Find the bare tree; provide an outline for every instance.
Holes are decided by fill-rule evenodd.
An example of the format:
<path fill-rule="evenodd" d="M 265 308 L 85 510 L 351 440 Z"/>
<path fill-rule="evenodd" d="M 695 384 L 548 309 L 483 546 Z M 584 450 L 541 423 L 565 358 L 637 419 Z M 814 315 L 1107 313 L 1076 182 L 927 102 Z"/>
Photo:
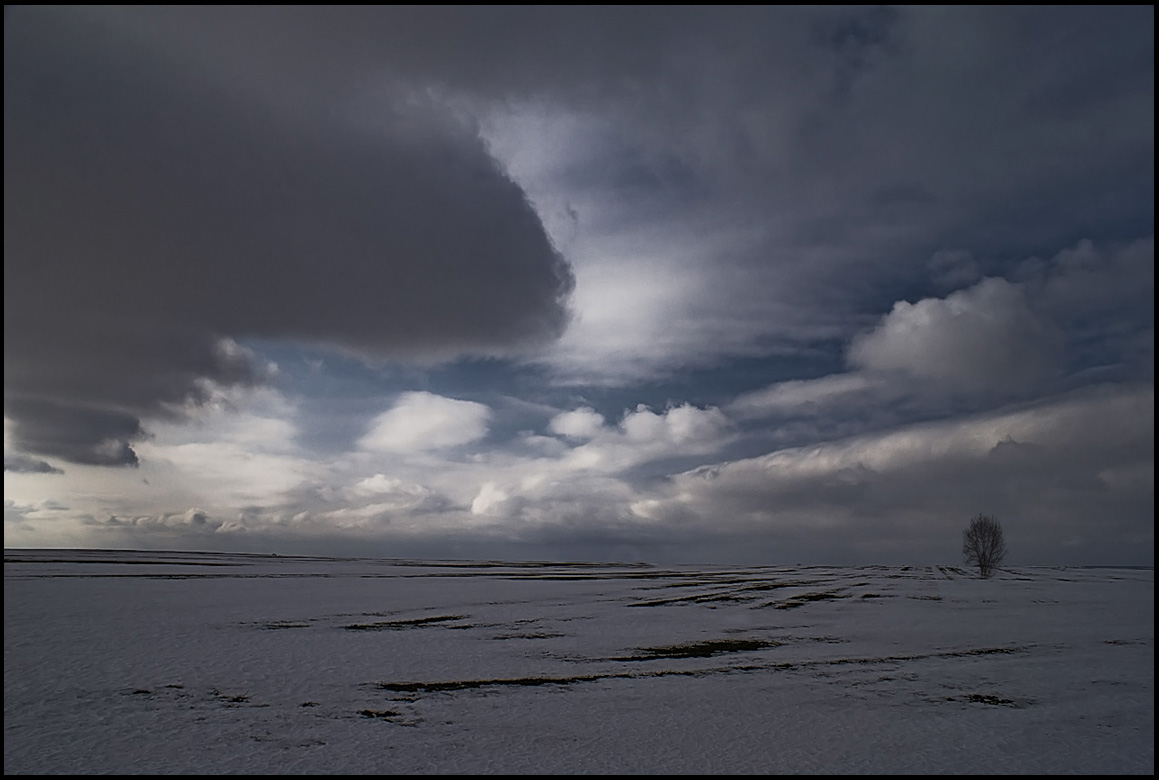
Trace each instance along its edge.
<path fill-rule="evenodd" d="M 1007 552 L 1001 525 L 995 517 L 979 514 L 971 520 L 970 525 L 963 535 L 963 553 L 966 565 L 978 566 L 982 578 L 989 578 L 1004 559 Z"/>

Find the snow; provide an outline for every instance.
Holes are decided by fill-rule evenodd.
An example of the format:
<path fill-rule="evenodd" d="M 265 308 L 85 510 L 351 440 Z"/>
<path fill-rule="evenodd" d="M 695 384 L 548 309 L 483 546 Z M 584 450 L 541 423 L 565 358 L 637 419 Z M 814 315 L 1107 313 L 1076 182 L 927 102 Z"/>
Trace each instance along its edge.
<path fill-rule="evenodd" d="M 985 581 L 958 567 L 756 567 L 377 560 L 119 551 L 5 550 L 5 773 L 1154 773 L 1154 569 L 1012 567 Z"/>

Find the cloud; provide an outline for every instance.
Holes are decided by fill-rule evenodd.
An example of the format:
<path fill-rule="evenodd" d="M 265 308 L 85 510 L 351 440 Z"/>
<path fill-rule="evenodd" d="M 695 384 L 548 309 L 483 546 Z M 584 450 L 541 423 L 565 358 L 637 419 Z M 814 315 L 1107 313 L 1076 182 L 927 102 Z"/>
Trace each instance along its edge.
<path fill-rule="evenodd" d="M 941 298 L 924 298 L 915 303 L 900 301 L 873 326 L 853 336 L 845 350 L 849 372 L 781 382 L 739 395 L 724 411 L 739 420 L 779 418 L 778 435 L 790 431 L 793 421 L 815 420 L 849 436 L 849 423 L 881 428 L 897 424 L 907 415 L 940 416 L 965 407 L 979 409 L 996 400 L 1025 397 L 1112 378 L 1129 382 L 1153 376 L 1153 307 L 1147 299 L 1153 286 L 1153 236 L 1124 244 L 1098 244 L 1084 239 L 1047 261 L 1031 257 L 1012 269 L 1013 280 L 989 277 Z"/>
<path fill-rule="evenodd" d="M 380 473 L 359 481 L 348 489 L 347 494 L 352 500 L 354 505 L 364 504 L 362 511 L 368 510 L 377 515 L 391 513 L 419 514 L 451 508 L 447 497 L 424 485 L 394 477 L 388 477 Z"/>
<path fill-rule="evenodd" d="M 14 453 L 10 454 L 6 453 L 4 459 L 4 472 L 31 474 L 64 474 L 62 470 L 55 467 L 45 461 Z"/>
<path fill-rule="evenodd" d="M 700 467 L 674 477 L 662 497 L 636 503 L 635 512 L 682 527 L 714 525 L 723 534 L 763 535 L 765 546 L 792 556 L 812 545 L 823 545 L 833 556 L 863 558 L 887 549 L 896 556 L 908 549 L 942 550 L 943 560 L 955 560 L 954 529 L 979 510 L 996 513 L 1010 521 L 1026 546 L 1020 554 L 1046 561 L 1075 532 L 1100 549 L 1139 542 L 1147 528 L 1153 492 L 1153 387 L 1102 387 L 1016 409 L 986 413 L 967 418 L 912 425 L 843 440 L 779 450 L 766 455 Z"/>
<path fill-rule="evenodd" d="M 172 39 L 177 29 L 149 24 L 150 13 L 25 9 L 7 15 L 5 28 L 5 182 L 20 198 L 5 198 L 5 410 L 15 422 L 15 445 L 24 451 L 89 464 L 134 465 L 132 442 L 143 437 L 142 421 L 203 400 L 198 382 L 207 379 L 224 386 L 253 386 L 266 378 L 260 361 L 232 340 L 258 338 L 322 344 L 374 358 L 444 360 L 463 355 L 508 355 L 540 347 L 563 332 L 572 277 L 520 188 L 499 168 L 474 130 L 419 93 L 387 87 L 375 93 L 372 110 L 350 113 L 335 94 L 304 90 L 296 102 L 276 90 L 250 92 L 262 79 L 231 78 Z M 254 64 L 254 74 L 278 70 L 276 58 Z"/>
<path fill-rule="evenodd" d="M 146 435 L 136 415 L 105 409 L 84 407 L 76 404 L 22 396 L 5 397 L 5 414 L 11 421 L 10 434 L 13 446 L 24 451 L 86 465 L 138 465 L 138 458 L 128 442 Z"/>
<path fill-rule="evenodd" d="M 619 425 L 620 433 L 615 438 L 626 444 L 642 447 L 660 445 L 676 447 L 672 455 L 683 449 L 698 451 L 719 446 L 728 433 L 731 423 L 717 407 L 700 408 L 686 403 L 678 406 L 671 406 L 659 414 L 641 403 L 634 411 L 625 414 Z"/>
<path fill-rule="evenodd" d="M 615 474 L 642 464 L 660 459 L 677 458 L 716 451 L 732 438 L 731 422 L 717 407 L 699 408 L 687 403 L 658 412 L 640 403 L 637 408 L 626 412 L 617 427 L 605 426 L 598 429 L 587 428 L 588 440 L 573 448 L 560 458 L 560 466 L 569 471 L 582 471 L 606 474 Z M 585 416 L 586 410 L 575 410 Z"/>
<path fill-rule="evenodd" d="M 1050 324 L 1039 319 L 1028 304 L 1020 287 L 1000 278 L 987 278 L 970 288 L 956 292 L 943 299 L 924 299 L 916 303 L 898 302 L 877 328 L 857 336 L 849 346 L 848 359 L 851 366 L 870 373 L 898 372 L 918 381 L 936 383 L 942 390 L 974 392 L 1006 392 L 1034 387 L 1057 374 L 1061 352 L 1060 338 Z"/>
<path fill-rule="evenodd" d="M 358 445 L 363 450 L 398 453 L 444 449 L 469 443 L 485 437 L 492 412 L 486 405 L 474 402 L 446 398 L 426 392 L 409 392 L 403 394 L 392 408 L 376 417 L 366 434 L 359 440 Z"/>
<path fill-rule="evenodd" d="M 35 513 L 51 513 L 67 511 L 69 507 L 56 501 L 48 499 L 42 500 L 30 505 L 22 504 L 5 498 L 5 509 L 6 513 L 10 513 L 14 518 L 23 518 Z"/>
<path fill-rule="evenodd" d="M 155 515 L 120 516 L 112 514 L 100 518 L 89 515 L 81 518 L 82 525 L 96 529 L 98 533 L 105 534 L 111 533 L 121 535 L 125 538 L 145 541 L 149 540 L 182 538 L 185 534 L 194 534 L 201 538 L 221 531 L 226 523 L 211 516 L 202 509 L 192 507 L 184 511 L 160 513 Z"/>
<path fill-rule="evenodd" d="M 596 29 L 559 40 L 534 74 L 510 75 L 505 68 L 530 42 L 516 41 L 478 76 L 509 99 L 485 115 L 484 127 L 493 148 L 530 195 L 576 266 L 575 323 L 544 359 L 562 382 L 615 384 L 667 377 L 741 358 L 799 355 L 848 338 L 885 305 L 912 293 L 917 274 L 941 293 L 1008 272 L 1012 260 L 1086 235 L 1123 240 L 1151 231 L 1153 205 L 1153 90 L 1148 82 L 1153 12 L 1076 9 L 1059 15 L 1029 10 L 908 7 L 882 12 L 848 8 L 748 9 L 722 14 L 693 9 L 652 18 L 615 80 L 593 65 L 578 95 L 572 70 L 587 67 L 584 54 L 560 63 L 570 46 L 614 51 L 645 10 L 575 12 Z M 1030 38 L 1059 42 L 1051 54 L 1025 44 Z M 1097 75 L 1074 66 L 1078 51 L 1087 62 L 1098 62 Z M 929 247 L 953 247 L 933 256 Z"/>
<path fill-rule="evenodd" d="M 606 422 L 604 417 L 588 407 L 561 413 L 551 420 L 548 427 L 551 432 L 571 438 L 582 439 L 591 439 L 602 431 Z"/>
<path fill-rule="evenodd" d="M 847 541 L 873 560 L 881 550 L 934 550 L 961 534 L 929 518 L 1013 508 L 1049 542 L 1052 514 L 1079 539 L 1083 512 L 1128 550 L 1147 534 L 1147 461 L 1132 425 L 1151 418 L 1145 403 L 1106 401 L 1154 383 L 1154 8 L 844 7 L 268 7 L 6 8 L 5 59 L 6 199 L 5 380 L 7 494 L 23 508 L 49 495 L 101 522 L 81 529 L 38 514 L 53 539 L 178 539 L 191 506 L 219 530 L 195 537 L 242 545 L 286 539 L 387 550 L 401 538 L 441 557 L 494 541 L 599 548 L 601 539 L 656 545 L 723 539 L 777 559 L 813 544 L 813 559 Z M 1034 419 L 1077 434 L 1070 445 L 1028 424 Z M 1091 437 L 1100 414 L 1124 448 Z M 707 462 L 721 466 L 715 478 L 688 471 Z M 69 473 L 45 480 L 38 464 Z"/>
<path fill-rule="evenodd" d="M 885 386 L 885 381 L 861 373 L 833 374 L 815 379 L 783 381 L 762 389 L 742 394 L 727 406 L 726 412 L 742 419 L 778 415 L 798 417 L 830 411 L 834 405 L 864 400 L 871 391 Z"/>
<path fill-rule="evenodd" d="M 88 514 L 94 517 L 155 517 L 182 513 L 189 507 L 197 507 L 216 519 L 231 518 L 241 509 L 254 504 L 267 505 L 284 501 L 296 487 L 325 473 L 326 464 L 301 448 L 295 423 L 297 407 L 269 388 L 215 397 L 195 420 L 177 419 L 155 421 L 150 437 L 139 442 L 140 462 L 136 468 L 109 470 L 96 464 L 71 466 L 52 494 L 74 507 L 77 515 Z M 36 477 L 12 474 L 6 477 L 6 492 L 26 502 L 37 494 Z"/>
<path fill-rule="evenodd" d="M 944 289 L 953 290 L 976 283 L 982 275 L 977 260 L 970 251 L 961 249 L 953 250 L 942 249 L 934 253 L 928 264 L 935 284 Z"/>
<path fill-rule="evenodd" d="M 1069 318 L 1086 319 L 1094 315 L 1124 315 L 1147 316 L 1148 309 L 1141 305 L 1153 299 L 1152 290 L 1154 283 L 1154 236 L 1150 235 L 1125 244 L 1097 243 L 1087 238 L 1060 252 L 1046 265 L 1035 259 L 1028 260 L 1020 269 L 1031 287 L 1055 317 L 1064 320 Z"/>
<path fill-rule="evenodd" d="M 471 506 L 471 513 L 476 515 L 497 514 L 511 498 L 508 493 L 500 489 L 492 482 L 487 482 L 482 485 L 478 494 L 473 500 Z"/>
<path fill-rule="evenodd" d="M 1064 331 L 1069 362 L 1076 369 L 1119 363 L 1133 371 L 1153 376 L 1154 290 L 1154 235 L 1150 235 L 1131 242 L 1096 242 L 1086 239 L 1060 252 L 1048 261 L 1032 258 L 1019 265 L 1017 274 L 1038 311 L 1058 324 Z"/>

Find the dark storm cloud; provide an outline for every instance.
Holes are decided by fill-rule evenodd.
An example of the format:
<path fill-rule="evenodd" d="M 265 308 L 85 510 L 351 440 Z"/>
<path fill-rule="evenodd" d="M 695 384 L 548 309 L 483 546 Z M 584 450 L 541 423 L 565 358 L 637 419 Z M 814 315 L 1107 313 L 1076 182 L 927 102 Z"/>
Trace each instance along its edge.
<path fill-rule="evenodd" d="M 654 279 L 695 279 L 695 299 L 667 300 L 651 308 L 663 322 L 650 332 L 642 314 L 611 333 L 592 329 L 589 349 L 576 349 L 579 380 L 617 371 L 631 380 L 719 364 L 727 357 L 799 352 L 841 342 L 900 300 L 916 300 L 991 276 L 1006 276 L 1027 256 L 1053 253 L 1082 240 L 1130 242 L 1153 232 L 1153 8 L 1074 8 L 720 9 L 684 7 L 674 10 L 604 8 L 458 13 L 421 9 L 389 14 L 400 69 L 469 97 L 510 97 L 536 118 L 567 112 L 581 128 L 547 151 L 554 161 L 550 176 L 578 212 L 581 231 L 645 235 Z M 418 53 L 404 43 L 446 26 L 447 51 Z M 643 333 L 626 361 L 607 354 L 622 332 Z M 930 259 L 945 250 L 971 259 L 929 276 Z M 545 124 L 528 121 L 530 145 Z"/>
<path fill-rule="evenodd" d="M 15 453 L 4 457 L 4 472 L 30 474 L 62 474 L 63 471 L 44 461 Z"/>
<path fill-rule="evenodd" d="M 137 456 L 128 443 L 145 435 L 138 418 L 132 414 L 97 408 L 85 408 L 74 404 L 22 397 L 5 397 L 5 413 L 13 422 L 11 433 L 13 442 L 18 449 L 63 459 L 75 463 L 91 465 L 138 465 Z"/>
<path fill-rule="evenodd" d="M 131 441 L 142 436 L 140 421 L 205 399 L 208 379 L 222 386 L 261 382 L 264 370 L 229 338 L 256 337 L 320 342 L 370 356 L 439 359 L 464 354 L 505 354 L 554 339 L 564 328 L 571 277 L 522 192 L 499 168 L 473 131 L 413 94 L 384 85 L 369 115 L 350 118 L 341 90 L 328 101 L 304 84 L 298 103 L 264 86 L 278 82 L 282 60 L 253 60 L 256 75 L 220 73 L 183 53 L 180 37 L 142 35 L 132 10 L 75 11 L 19 9 L 5 15 L 5 406 L 18 449 L 81 463 L 135 464 Z"/>
<path fill-rule="evenodd" d="M 716 366 L 729 357 L 831 353 L 901 300 L 920 301 L 988 276 L 1014 279 L 1009 268 L 1033 254 L 1050 255 L 1081 240 L 1128 242 L 1153 233 L 1153 8 L 1055 8 L 509 7 L 248 7 L 5 11 L 5 392 L 27 416 L 16 428 L 21 446 L 60 447 L 58 433 L 37 435 L 29 400 L 52 402 L 76 417 L 79 449 L 104 456 L 129 433 L 113 421 L 164 413 L 209 393 L 201 378 L 240 386 L 261 381 L 262 369 L 220 338 L 299 339 L 374 355 L 437 358 L 470 353 L 505 354 L 560 334 L 571 279 L 519 188 L 500 171 L 475 133 L 440 109 L 440 101 L 486 118 L 512 111 L 589 118 L 600 128 L 547 152 L 562 160 L 552 182 L 597 208 L 564 205 L 581 234 L 635 227 L 652 240 L 629 307 L 662 322 L 650 331 L 628 316 L 577 349 L 580 379 L 612 370 L 647 372 Z M 1032 322 L 1043 313 L 997 297 L 1014 324 Z M 638 292 L 670 281 L 676 293 L 643 307 Z M 880 340 L 870 362 L 894 364 L 898 339 Z M 629 287 L 609 273 L 612 294 Z M 629 342 L 609 360 L 620 335 Z"/>

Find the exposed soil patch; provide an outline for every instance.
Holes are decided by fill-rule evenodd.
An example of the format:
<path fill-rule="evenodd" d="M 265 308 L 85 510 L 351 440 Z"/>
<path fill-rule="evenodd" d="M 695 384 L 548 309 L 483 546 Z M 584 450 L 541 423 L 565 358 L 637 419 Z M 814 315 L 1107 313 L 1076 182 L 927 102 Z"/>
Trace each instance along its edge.
<path fill-rule="evenodd" d="M 380 710 L 364 709 L 359 711 L 360 715 L 366 718 L 380 718 L 387 719 L 398 716 L 401 714 L 392 710 Z"/>
<path fill-rule="evenodd" d="M 579 682 L 588 682 L 611 677 L 628 675 L 585 675 L 570 677 L 540 677 L 506 678 L 433 682 L 380 683 L 376 686 L 382 690 L 402 692 L 439 692 L 502 686 L 568 685 Z"/>
<path fill-rule="evenodd" d="M 751 651 L 777 646 L 779 642 L 767 640 L 743 639 L 719 639 L 665 646 L 640 648 L 637 655 L 613 659 L 621 661 L 641 661 L 661 659 L 710 657 L 725 653 Z"/>
<path fill-rule="evenodd" d="M 842 594 L 835 591 L 830 591 L 826 592 L 812 593 L 799 595 L 781 602 L 774 603 L 773 606 L 777 609 L 791 609 L 803 606 L 809 602 L 847 598 L 847 594 Z"/>
<path fill-rule="evenodd" d="M 468 616 L 462 615 L 446 615 L 404 620 L 388 621 L 364 624 L 350 624 L 343 627 L 348 630 L 368 630 L 372 631 L 408 629 L 438 623 L 461 620 Z"/>

